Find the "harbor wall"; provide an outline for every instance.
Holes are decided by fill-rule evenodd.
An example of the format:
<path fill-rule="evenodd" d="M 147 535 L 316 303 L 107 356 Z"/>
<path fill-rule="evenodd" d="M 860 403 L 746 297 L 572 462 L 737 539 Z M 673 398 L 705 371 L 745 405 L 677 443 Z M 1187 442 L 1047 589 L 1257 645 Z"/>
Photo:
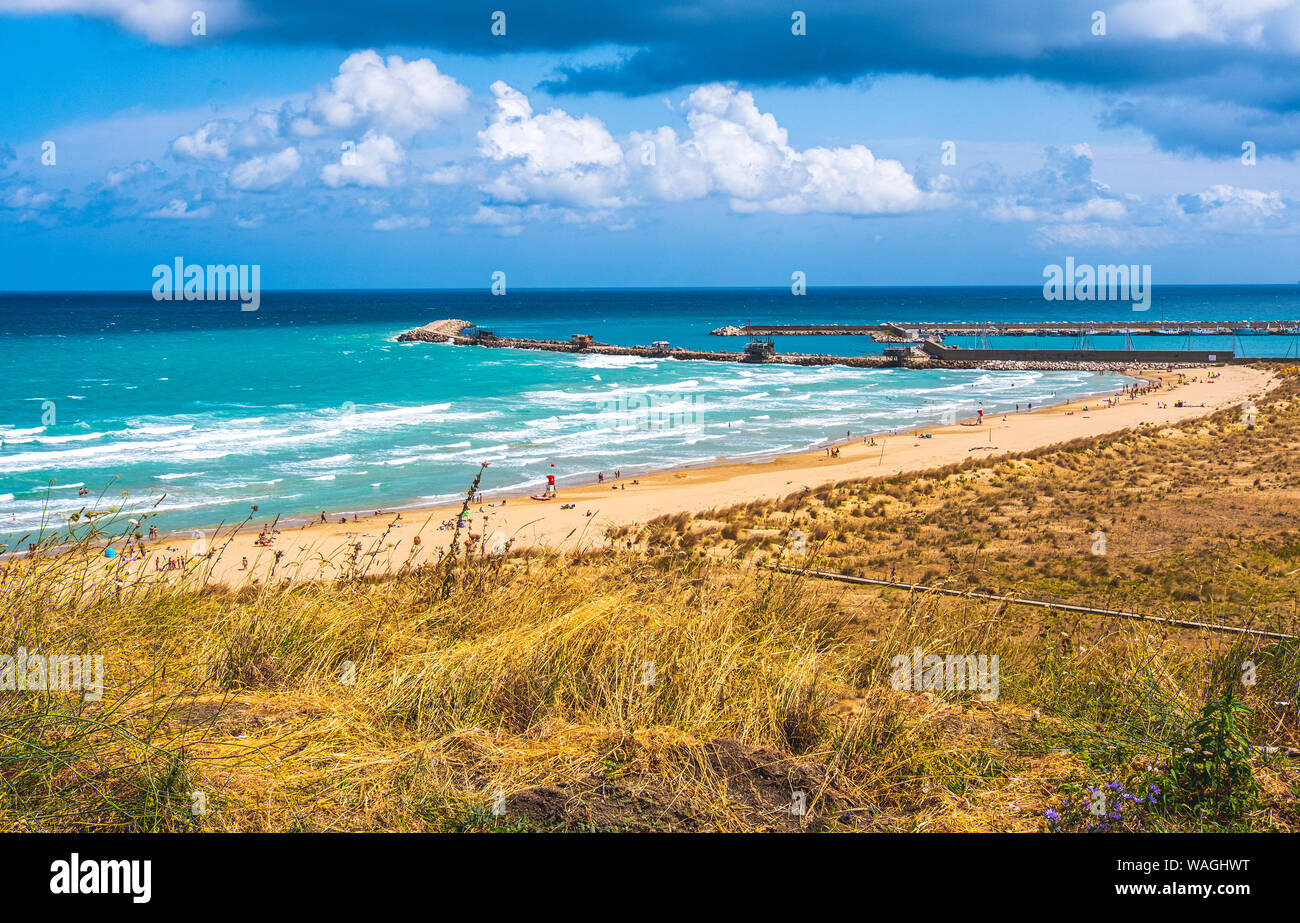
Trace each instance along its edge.
<path fill-rule="evenodd" d="M 1230 350 L 1067 350 L 1041 349 L 980 349 L 945 347 L 927 340 L 920 347 L 927 355 L 940 360 L 972 362 L 986 361 L 1067 362 L 1122 362 L 1133 365 L 1145 363 L 1173 363 L 1206 364 L 1233 361 L 1234 353 Z"/>
<path fill-rule="evenodd" d="M 398 335 L 399 342 L 423 341 L 492 348 L 508 348 L 584 354 L 636 356 L 648 358 L 732 362 L 756 362 L 809 366 L 835 365 L 861 368 L 900 367 L 920 367 L 1052 369 L 1075 368 L 1115 370 L 1143 366 L 1202 365 L 1235 360 L 1232 351 L 1165 350 L 1135 350 L 969 349 L 946 347 L 930 341 L 923 342 L 917 352 L 891 355 L 850 356 L 786 353 L 757 360 L 741 352 L 734 352 L 636 346 L 618 346 L 588 341 L 581 342 L 499 337 L 485 333 L 469 336 L 450 333 L 446 322 L 436 322 Z"/>

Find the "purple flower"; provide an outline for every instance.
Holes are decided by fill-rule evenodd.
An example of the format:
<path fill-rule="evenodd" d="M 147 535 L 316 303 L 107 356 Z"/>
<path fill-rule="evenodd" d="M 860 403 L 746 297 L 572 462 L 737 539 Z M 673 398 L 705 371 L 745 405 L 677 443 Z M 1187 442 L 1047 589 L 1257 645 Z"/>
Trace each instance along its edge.
<path fill-rule="evenodd" d="M 1056 811 L 1050 808 L 1045 811 L 1047 819 L 1053 823 L 1058 823 L 1062 816 Z"/>

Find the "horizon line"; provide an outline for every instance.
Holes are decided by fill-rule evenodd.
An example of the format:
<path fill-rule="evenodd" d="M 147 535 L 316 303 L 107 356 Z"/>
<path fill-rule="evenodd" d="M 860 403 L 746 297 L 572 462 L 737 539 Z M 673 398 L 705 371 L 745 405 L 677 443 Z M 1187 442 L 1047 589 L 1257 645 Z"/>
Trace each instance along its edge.
<path fill-rule="evenodd" d="M 625 284 L 595 285 L 513 286 L 506 292 L 549 292 L 711 290 L 783 291 L 790 289 L 789 285 L 751 285 L 688 283 L 654 284 L 629 283 Z M 263 294 L 368 292 L 383 293 L 462 293 L 491 292 L 491 283 L 483 286 L 467 287 L 298 287 L 261 289 Z M 1044 285 L 1037 283 L 1017 283 L 984 282 L 980 283 L 821 283 L 806 286 L 809 292 L 815 289 L 835 289 L 1008 288 L 1041 289 Z M 153 295 L 150 286 L 139 289 L 108 289 L 90 288 L 68 289 L 30 289 L 0 290 L 0 297 L 25 295 Z M 1300 286 L 1297 282 L 1151 282 L 1152 289 L 1179 287 L 1218 287 L 1235 288 Z"/>

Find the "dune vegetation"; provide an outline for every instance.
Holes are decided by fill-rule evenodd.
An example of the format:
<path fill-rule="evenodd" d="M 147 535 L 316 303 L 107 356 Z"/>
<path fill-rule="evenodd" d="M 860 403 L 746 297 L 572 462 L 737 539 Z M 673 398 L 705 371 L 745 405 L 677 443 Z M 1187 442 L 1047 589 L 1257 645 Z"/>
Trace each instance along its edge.
<path fill-rule="evenodd" d="M 113 516 L 64 543 L 6 561 L 0 583 L 0 650 L 103 656 L 103 698 L 72 691 L 0 691 L 0 826 L 25 831 L 478 831 L 551 830 L 798 831 L 1300 830 L 1300 642 L 813 578 L 812 570 L 1131 612 L 1296 636 L 1300 587 L 1300 374 L 1283 368 L 1281 385 L 1259 399 L 1255 425 L 1228 411 L 1170 428 L 1148 428 L 906 476 L 836 484 L 776 501 L 663 518 L 614 534 L 610 549 L 568 555 L 520 547 L 495 556 L 459 545 L 439 560 L 374 576 L 358 564 L 331 582 L 274 581 L 243 587 L 107 577 L 95 550 Z M 900 688 L 897 657 L 925 654 L 997 657 L 997 697 L 975 688 Z"/>

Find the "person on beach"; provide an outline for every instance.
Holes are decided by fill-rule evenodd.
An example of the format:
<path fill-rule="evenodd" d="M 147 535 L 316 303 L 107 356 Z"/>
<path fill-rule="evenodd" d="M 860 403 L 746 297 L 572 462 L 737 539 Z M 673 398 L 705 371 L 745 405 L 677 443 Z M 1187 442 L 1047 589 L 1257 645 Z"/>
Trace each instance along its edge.
<path fill-rule="evenodd" d="M 545 496 L 556 497 L 556 479 L 554 474 L 547 474 L 547 484 L 545 492 Z"/>

